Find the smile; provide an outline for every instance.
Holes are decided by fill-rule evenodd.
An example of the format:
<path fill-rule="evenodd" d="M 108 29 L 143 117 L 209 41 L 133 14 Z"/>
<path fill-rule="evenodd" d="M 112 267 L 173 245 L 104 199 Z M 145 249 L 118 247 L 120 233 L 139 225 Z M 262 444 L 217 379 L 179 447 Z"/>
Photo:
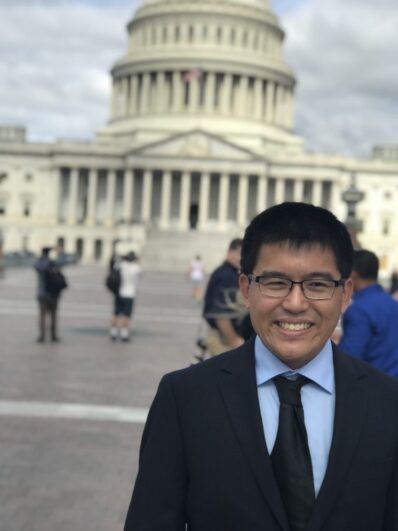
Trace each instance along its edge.
<path fill-rule="evenodd" d="M 278 322 L 277 325 L 281 328 L 285 330 L 294 331 L 301 331 L 309 329 L 312 325 L 309 323 L 294 323 L 282 322 Z"/>

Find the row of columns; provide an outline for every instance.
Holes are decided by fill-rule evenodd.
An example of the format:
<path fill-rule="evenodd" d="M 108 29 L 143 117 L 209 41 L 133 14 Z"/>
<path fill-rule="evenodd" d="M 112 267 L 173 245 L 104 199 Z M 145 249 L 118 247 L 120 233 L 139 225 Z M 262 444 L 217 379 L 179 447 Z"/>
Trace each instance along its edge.
<path fill-rule="evenodd" d="M 263 52 L 272 57 L 279 56 L 281 48 L 281 37 L 275 32 L 269 31 L 267 27 L 261 29 L 244 27 L 241 23 L 236 25 L 220 24 L 212 24 L 208 22 L 192 24 L 182 22 L 178 24 L 155 24 L 151 23 L 138 25 L 133 28 L 130 39 L 130 49 L 156 46 L 200 44 L 206 46 L 222 45 L 226 47 Z"/>
<path fill-rule="evenodd" d="M 231 176 L 228 172 L 217 174 L 219 181 L 217 212 L 217 222 L 220 228 L 224 228 L 229 221 L 233 221 L 241 227 L 245 226 L 248 220 L 249 192 L 249 178 L 256 178 L 256 203 L 250 214 L 261 211 L 270 206 L 270 200 L 268 186 L 269 179 L 265 174 L 256 176 L 245 174 L 238 175 L 237 208 L 235 220 L 228 220 Z M 172 221 L 182 230 L 188 230 L 190 223 L 192 173 L 188 171 L 180 172 L 181 184 L 179 188 L 179 215 L 178 220 L 171 220 L 172 188 L 173 171 L 167 170 L 162 172 L 161 181 L 160 211 L 158 222 L 161 228 L 168 229 Z M 198 205 L 198 229 L 205 229 L 208 225 L 212 174 L 208 172 L 201 172 L 199 184 L 199 195 L 196 200 Z M 152 197 L 154 193 L 154 170 L 144 170 L 142 176 L 143 180 L 142 193 L 139 199 L 141 204 L 140 221 L 147 224 L 153 219 L 152 206 Z M 302 201 L 304 197 L 304 179 L 288 179 L 293 188 L 292 197 L 286 197 L 286 178 L 271 178 L 275 184 L 272 201 L 273 205 L 287 200 Z M 79 197 L 79 168 L 73 168 L 70 172 L 70 182 L 66 221 L 68 225 L 76 225 Z M 87 204 L 87 215 L 85 220 L 86 226 L 94 226 L 97 222 L 96 214 L 98 183 L 98 170 L 90 169 L 88 177 Z M 107 172 L 105 216 L 103 222 L 105 226 L 112 227 L 116 223 L 115 214 L 116 180 L 116 170 L 111 170 Z M 124 172 L 123 189 L 122 220 L 131 221 L 133 214 L 134 183 L 135 171 L 129 169 Z M 311 203 L 319 206 L 323 203 L 323 185 L 321 180 L 313 180 Z M 330 203 L 334 204 L 337 200 L 339 192 L 337 185 L 329 182 L 331 187 Z M 330 208 L 331 204 L 322 204 Z"/>
<path fill-rule="evenodd" d="M 178 71 L 171 73 L 162 72 L 137 74 L 119 79 L 114 79 L 112 111 L 113 118 L 122 118 L 133 115 L 153 113 L 204 112 L 208 114 L 216 113 L 234 117 L 246 117 L 289 128 L 293 127 L 293 95 L 292 88 L 272 81 L 266 81 L 261 78 L 253 78 L 248 76 L 197 71 L 191 75 Z"/>

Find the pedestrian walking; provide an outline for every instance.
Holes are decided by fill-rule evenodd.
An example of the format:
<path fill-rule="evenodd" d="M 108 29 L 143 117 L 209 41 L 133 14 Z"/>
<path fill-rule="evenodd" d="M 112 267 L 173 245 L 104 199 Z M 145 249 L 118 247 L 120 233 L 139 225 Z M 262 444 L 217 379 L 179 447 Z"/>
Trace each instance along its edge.
<path fill-rule="evenodd" d="M 114 294 L 114 312 L 111 320 L 110 337 L 113 342 L 119 337 L 124 342 L 130 341 L 130 333 L 131 317 L 133 313 L 137 289 L 138 279 L 141 272 L 141 268 L 138 263 L 138 257 L 134 252 L 130 252 L 119 261 L 114 259 L 112 262 L 112 270 L 110 274 L 114 276 L 115 283 Z"/>
<path fill-rule="evenodd" d="M 209 279 L 205 294 L 204 301 L 203 316 L 208 324 L 208 331 L 206 341 L 209 355 L 214 356 L 233 348 L 241 345 L 244 341 L 239 330 L 239 325 L 242 314 L 237 307 L 237 293 L 239 290 L 239 274 L 242 240 L 237 238 L 230 242 L 225 260 L 219 267 L 214 270 Z"/>
<path fill-rule="evenodd" d="M 193 301 L 198 302 L 202 301 L 203 291 L 203 287 L 205 280 L 205 271 L 203 263 L 200 255 L 196 255 L 194 259 L 192 259 L 189 265 L 189 269 L 188 273 L 191 285 L 191 296 Z"/>
<path fill-rule="evenodd" d="M 351 277 L 353 283 L 354 293 L 352 303 L 342 316 L 342 337 L 339 344 L 341 350 L 370 364 L 393 377 L 398 377 L 398 303 L 378 282 L 379 261 L 376 255 L 368 250 L 359 250 L 354 252 L 354 263 Z"/>
<path fill-rule="evenodd" d="M 63 253 L 58 248 L 58 256 L 55 260 L 50 258 L 51 247 L 44 247 L 38 260 L 35 262 L 34 267 L 37 273 L 38 277 L 37 298 L 39 306 L 39 333 L 37 342 L 42 343 L 46 340 L 48 324 L 48 317 L 50 322 L 49 328 L 51 342 L 58 342 L 60 339 L 58 335 L 58 308 L 61 291 L 67 287 L 66 279 L 61 271 L 61 267 L 66 263 Z"/>

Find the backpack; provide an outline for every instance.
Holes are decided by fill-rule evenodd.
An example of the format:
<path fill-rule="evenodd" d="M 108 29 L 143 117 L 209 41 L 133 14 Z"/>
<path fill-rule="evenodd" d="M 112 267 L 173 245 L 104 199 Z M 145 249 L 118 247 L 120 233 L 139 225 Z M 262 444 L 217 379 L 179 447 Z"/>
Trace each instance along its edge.
<path fill-rule="evenodd" d="M 114 295 L 118 295 L 120 287 L 121 282 L 121 278 L 120 271 L 117 269 L 112 269 L 107 276 L 105 282 L 105 284 L 108 290 L 112 292 Z"/>
<path fill-rule="evenodd" d="M 51 263 L 45 272 L 45 289 L 48 294 L 53 298 L 58 298 L 63 290 L 68 287 L 68 284 L 65 277 L 57 265 Z"/>

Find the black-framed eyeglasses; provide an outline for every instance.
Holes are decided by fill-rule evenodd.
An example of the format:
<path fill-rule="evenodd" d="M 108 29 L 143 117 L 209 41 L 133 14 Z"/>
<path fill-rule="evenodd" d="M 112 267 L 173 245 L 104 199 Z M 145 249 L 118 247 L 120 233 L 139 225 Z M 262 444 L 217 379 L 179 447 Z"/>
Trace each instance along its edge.
<path fill-rule="evenodd" d="M 256 276 L 250 273 L 248 276 L 250 282 L 254 282 L 258 284 L 260 292 L 263 295 L 272 298 L 285 298 L 290 292 L 294 284 L 299 284 L 305 297 L 310 300 L 326 300 L 332 298 L 336 287 L 345 285 L 346 279 L 335 280 L 319 278 L 311 278 L 300 281 L 296 281 L 286 278 L 272 277 L 265 275 Z"/>

